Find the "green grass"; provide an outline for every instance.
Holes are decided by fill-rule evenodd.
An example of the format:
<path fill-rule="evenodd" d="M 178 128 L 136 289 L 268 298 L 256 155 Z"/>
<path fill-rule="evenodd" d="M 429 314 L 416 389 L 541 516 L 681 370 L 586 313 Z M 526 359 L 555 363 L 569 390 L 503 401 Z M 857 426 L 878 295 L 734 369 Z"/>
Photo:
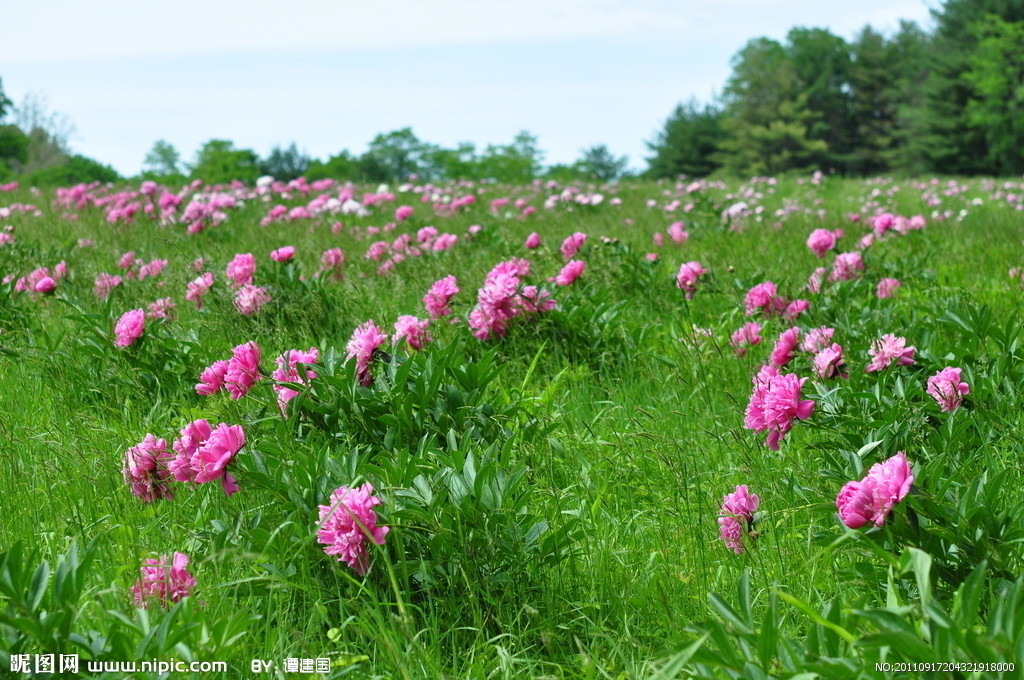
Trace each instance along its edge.
<path fill-rule="evenodd" d="M 42 217 L 11 215 L 17 243 L 0 247 L 0 274 L 20 276 L 66 259 L 71 274 L 49 298 L 0 290 L 0 550 L 22 547 L 0 562 L 0 629 L 6 654 L 75 653 L 98 660 L 188 659 L 229 662 L 227 677 L 250 677 L 251 659 L 332 658 L 331 677 L 476 678 L 785 677 L 808 671 L 827 677 L 913 677 L 874 671 L 876 661 L 1016 661 L 1024 648 L 1024 601 L 1017 600 L 1024 534 L 1020 506 L 1024 374 L 1018 339 L 1024 293 L 1006 271 L 1023 264 L 1024 214 L 993 198 L 980 180 L 936 208 L 954 216 L 870 247 L 862 279 L 835 283 L 814 296 L 803 288 L 819 261 L 804 245 L 813 228 L 844 228 L 844 251 L 868 230 L 845 217 L 872 199 L 898 215 L 932 214 L 909 181 L 891 196 L 871 197 L 875 183 L 827 179 L 821 187 L 784 179 L 777 186 L 732 184 L 687 197 L 669 183 L 605 187 L 602 205 L 542 209 L 547 193 L 531 187 L 480 186 L 476 205 L 453 217 L 434 216 L 418 194 L 402 194 L 366 218 L 341 217 L 346 229 L 335 235 L 332 216 L 259 226 L 268 205 L 251 199 L 220 226 L 189 237 L 181 225 L 108 224 L 101 209 L 85 208 L 73 222 L 44 195 L 0 194 L 0 207 L 16 201 L 38 204 Z M 833 326 L 850 370 L 849 381 L 807 381 L 803 394 L 817 402 L 811 419 L 796 424 L 775 453 L 742 424 L 752 380 L 787 321 L 764 321 L 763 342 L 739 359 L 728 338 L 743 322 L 743 294 L 767 279 L 788 299 L 807 298 L 812 309 L 793 323 L 804 329 Z M 533 320 L 516 320 L 503 340 L 480 343 L 463 324 L 433 324 L 434 342 L 422 354 L 374 364 L 375 387 L 357 389 L 343 349 L 354 327 L 371 318 L 388 331 L 399 314 L 425 315 L 420 299 L 435 280 L 454 272 L 462 290 L 452 305 L 465 320 L 488 270 L 513 255 L 531 260 L 529 282 L 550 288 L 560 307 Z M 170 441 L 187 422 L 201 417 L 245 426 L 248 444 L 232 465 L 242 491 L 227 499 L 216 485 L 173 484 L 176 498 L 147 505 L 132 496 L 121 475 L 124 452 L 150 432 Z M 193 388 L 202 369 L 251 339 L 262 347 L 264 373 L 289 348 L 335 348 L 339 358 L 282 419 L 268 379 L 241 400 L 198 396 Z M 371 481 L 384 501 L 377 512 L 391 531 L 365 579 L 323 552 L 316 540 L 317 509 L 336 487 Z M 915 466 L 916 488 L 878 532 L 848 531 L 837 521 L 834 500 L 841 485 L 901 449 Z M 174 608 L 136 610 L 129 595 L 143 558 L 187 552 L 198 588 Z M 453 250 L 406 259 L 383 277 L 363 255 L 369 243 L 428 225 L 460 236 Z M 761 496 L 756 539 L 737 557 L 718 538 L 721 497 L 740 483 Z M 275 299 L 252 319 L 235 313 L 222 272 L 234 254 L 256 255 L 256 284 L 267 285 Z M 92 280 L 127 251 L 171 262 L 157 280 L 125 281 L 105 303 L 92 294 Z M 178 303 L 176 320 L 149 326 L 138 345 L 115 351 L 112 328 L 120 314 L 168 295 Z M 964 407 L 946 415 L 924 391 L 926 378 L 946 366 L 961 366 L 972 391 Z M 917 348 L 916 365 L 866 375 L 867 348 L 885 332 L 903 336 Z M 557 245 L 575 230 L 588 233 L 585 274 L 569 289 L 546 283 L 564 264 Z M 200 312 L 183 299 L 193 260 L 201 255 L 218 280 Z M 337 246 L 347 253 L 346 279 L 337 283 L 312 281 L 322 250 Z M 82 558 L 80 591 L 57 590 L 58 562 L 74 545 Z M 694 259 L 709 269 L 689 303 L 674 282 L 679 265 Z M 491 198 L 521 196 L 540 209 L 526 220 L 488 212 Z M 417 208 L 413 218 L 385 236 L 359 237 L 355 227 L 383 226 L 403 202 Z M 650 236 L 678 218 L 687 222 L 688 243 L 653 248 Z M 765 209 L 732 230 L 718 216 L 737 199 Z M 287 271 L 267 255 L 284 244 L 297 247 L 296 263 Z M 903 281 L 894 299 L 875 299 L 875 283 L 885 276 Z M 689 215 L 645 207 L 677 198 L 698 203 Z M 773 215 L 787 200 L 824 214 Z M 799 355 L 786 370 L 812 377 L 808 355 Z M 543 235 L 543 248 L 530 253 L 521 244 L 532 230 Z M 692 327 L 711 328 L 713 338 L 692 340 Z M 50 564 L 50 578 L 31 580 L 39 563 Z"/>

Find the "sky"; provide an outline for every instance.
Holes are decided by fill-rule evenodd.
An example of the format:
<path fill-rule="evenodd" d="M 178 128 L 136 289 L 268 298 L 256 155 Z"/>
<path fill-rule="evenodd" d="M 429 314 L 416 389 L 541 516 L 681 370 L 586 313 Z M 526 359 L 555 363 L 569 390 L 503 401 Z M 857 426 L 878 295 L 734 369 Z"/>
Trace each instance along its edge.
<path fill-rule="evenodd" d="M 411 126 L 419 139 L 450 148 L 465 140 L 477 145 L 508 144 L 521 129 L 536 135 L 546 163 L 572 163 L 585 149 L 601 143 L 639 170 L 646 166 L 647 147 L 676 105 L 692 97 L 707 102 L 721 91 L 729 75 L 731 58 L 751 38 L 765 36 L 781 40 L 794 26 L 823 27 L 850 40 L 866 24 L 890 34 L 904 18 L 930 27 L 929 11 L 939 0 L 704 0 L 374 0 L 314 0 L 230 2 L 179 0 L 172 4 L 119 0 L 39 0 L 6 6 L 0 52 L 0 79 L 7 95 L 18 105 L 28 95 L 43 97 L 48 111 L 64 115 L 74 126 L 72 150 L 108 164 L 124 175 L 137 175 L 155 140 L 167 140 L 189 161 L 207 139 L 226 139 L 265 156 L 274 147 L 293 143 L 311 157 L 324 159 L 344 149 L 361 154 L 376 134 Z"/>

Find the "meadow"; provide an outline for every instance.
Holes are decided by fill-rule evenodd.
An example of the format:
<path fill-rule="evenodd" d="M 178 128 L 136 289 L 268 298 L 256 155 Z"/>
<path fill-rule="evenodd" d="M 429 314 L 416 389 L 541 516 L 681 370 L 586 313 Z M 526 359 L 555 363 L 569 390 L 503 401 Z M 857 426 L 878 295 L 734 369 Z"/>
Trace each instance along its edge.
<path fill-rule="evenodd" d="M 0 676 L 23 677 L 38 656 L 78 654 L 80 677 L 158 677 L 152 672 L 88 671 L 87 661 L 223 661 L 229 670 L 170 673 L 162 677 L 543 678 L 764 678 L 995 677 L 1024 659 L 1023 349 L 1024 182 L 986 179 L 849 180 L 817 175 L 753 180 L 510 185 L 465 183 L 371 186 L 262 180 L 255 185 L 81 185 L 46 193 L 7 185 L 0 201 Z"/>

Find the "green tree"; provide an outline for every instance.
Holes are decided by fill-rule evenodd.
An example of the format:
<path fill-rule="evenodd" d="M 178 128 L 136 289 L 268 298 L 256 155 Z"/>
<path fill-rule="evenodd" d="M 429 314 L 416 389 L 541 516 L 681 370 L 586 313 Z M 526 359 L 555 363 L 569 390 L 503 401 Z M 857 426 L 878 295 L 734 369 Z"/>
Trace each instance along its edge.
<path fill-rule="evenodd" d="M 603 182 L 613 181 L 620 178 L 625 171 L 628 163 L 628 157 L 615 157 L 605 145 L 597 145 L 584 150 L 579 161 L 575 164 L 583 176 Z"/>
<path fill-rule="evenodd" d="M 13 105 L 13 102 L 4 94 L 2 83 L 2 79 L 0 79 L 0 122 L 4 119 L 6 115 Z"/>
<path fill-rule="evenodd" d="M 394 181 L 404 181 L 414 174 L 418 174 L 422 168 L 424 157 L 431 150 L 414 133 L 409 126 L 399 130 L 377 135 L 371 142 L 367 151 L 359 160 L 360 173 L 366 180 L 383 182 Z"/>
<path fill-rule="evenodd" d="M 851 45 L 852 61 L 850 72 L 850 110 L 849 147 L 845 156 L 847 173 L 864 176 L 888 171 L 892 162 L 891 153 L 894 148 L 897 107 L 896 71 L 892 67 L 891 57 L 893 51 L 884 36 L 869 26 L 865 26 Z"/>
<path fill-rule="evenodd" d="M 95 160 L 78 154 L 70 155 L 63 163 L 48 166 L 25 175 L 25 182 L 35 186 L 69 186 L 81 183 L 101 182 L 105 183 L 118 181 L 121 177 L 114 169 Z"/>
<path fill-rule="evenodd" d="M 231 141 L 214 139 L 205 143 L 197 153 L 195 162 L 191 168 L 191 176 L 212 184 L 224 184 L 236 180 L 252 183 L 260 176 L 259 156 L 251 149 L 237 149 Z"/>
<path fill-rule="evenodd" d="M 776 41 L 765 38 L 750 40 L 733 59 L 733 73 L 725 89 L 726 117 L 724 126 L 728 135 L 721 145 L 720 159 L 726 169 L 737 174 L 774 174 L 791 170 L 805 171 L 822 164 L 827 158 L 828 147 L 826 141 L 810 138 L 809 129 L 817 117 L 808 107 L 808 95 L 802 91 L 796 70 L 786 48 Z"/>
<path fill-rule="evenodd" d="M 479 177 L 510 183 L 521 183 L 530 181 L 540 174 L 543 155 L 539 150 L 537 137 L 526 131 L 522 131 L 516 135 L 511 144 L 505 145 L 489 145 L 477 161 Z"/>
<path fill-rule="evenodd" d="M 475 144 L 468 142 L 460 142 L 455 149 L 448 149 L 437 147 L 432 148 L 423 157 L 423 176 L 430 178 L 441 178 L 455 180 L 477 179 L 479 175 L 478 161 Z"/>
<path fill-rule="evenodd" d="M 972 123 L 969 103 L 976 94 L 975 87 L 967 77 L 981 38 L 975 27 L 992 15 L 1010 23 L 1024 22 L 1024 4 L 1018 0 L 947 0 L 939 10 L 933 10 L 936 27 L 929 52 L 927 77 L 922 86 L 922 103 L 908 113 L 908 148 L 912 157 L 920 158 L 929 171 L 953 174 L 974 174 L 994 171 L 989 152 L 990 140 L 983 128 Z"/>
<path fill-rule="evenodd" d="M 994 15 L 990 15 L 973 27 L 979 38 L 978 46 L 970 61 L 970 67 L 965 76 L 974 89 L 967 107 L 968 125 L 983 134 L 987 145 L 986 167 L 994 174 L 1018 175 L 1024 172 L 1024 22 L 1009 23 Z"/>
<path fill-rule="evenodd" d="M 263 174 L 272 176 L 276 179 L 286 181 L 298 178 L 307 172 L 311 162 L 309 156 L 299 151 L 293 142 L 288 148 L 274 147 L 266 159 L 261 161 L 260 168 Z"/>
<path fill-rule="evenodd" d="M 679 104 L 668 118 L 660 132 L 646 146 L 655 154 L 647 159 L 649 166 L 646 174 L 652 178 L 675 177 L 682 175 L 703 177 L 711 174 L 721 166 L 717 156 L 725 136 L 723 111 L 710 104 L 700 105 L 695 98 Z"/>
<path fill-rule="evenodd" d="M 143 168 L 145 173 L 156 176 L 175 176 L 181 174 L 180 161 L 180 155 L 174 146 L 164 140 L 157 140 L 145 158 Z"/>
<path fill-rule="evenodd" d="M 360 177 L 358 160 L 347 151 L 343 150 L 339 153 L 330 157 L 327 161 L 312 160 L 309 164 L 306 175 L 309 180 L 334 179 L 339 181 L 354 180 Z"/>
<path fill-rule="evenodd" d="M 820 28 L 794 28 L 788 33 L 786 50 L 793 70 L 796 89 L 806 97 L 807 139 L 825 142 L 828 152 L 819 160 L 822 164 L 840 171 L 845 171 L 848 157 L 852 147 L 851 93 L 850 80 L 852 64 L 850 47 L 844 39 Z"/>

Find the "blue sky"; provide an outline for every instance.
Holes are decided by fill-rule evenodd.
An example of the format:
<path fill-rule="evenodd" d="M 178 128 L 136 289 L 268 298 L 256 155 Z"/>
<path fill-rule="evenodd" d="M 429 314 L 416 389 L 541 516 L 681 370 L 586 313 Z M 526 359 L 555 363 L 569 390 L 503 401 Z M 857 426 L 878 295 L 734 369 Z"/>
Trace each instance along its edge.
<path fill-rule="evenodd" d="M 410 125 L 421 139 L 450 147 L 461 141 L 503 144 L 524 128 L 537 135 L 547 163 L 574 161 L 583 148 L 602 143 L 642 169 L 649 141 L 676 104 L 692 96 L 707 101 L 726 82 L 730 59 L 749 39 L 763 35 L 780 39 L 794 26 L 821 26 L 849 39 L 868 22 L 883 32 L 896 30 L 900 18 L 927 24 L 933 0 L 863 0 L 858 4 L 820 0 L 712 0 L 708 2 L 635 0 L 401 0 L 356 3 L 349 0 L 233 3 L 180 0 L 172 5 L 119 0 L 44 0 L 5 7 L 6 34 L 0 45 L 0 79 L 7 94 L 17 103 L 28 94 L 44 94 L 50 109 L 66 115 L 76 125 L 71 147 L 129 174 L 137 173 L 154 141 L 166 138 L 190 161 L 203 141 L 222 137 L 264 155 L 275 145 L 294 142 L 311 156 L 324 158 L 344 148 L 360 154 L 375 134 Z"/>

